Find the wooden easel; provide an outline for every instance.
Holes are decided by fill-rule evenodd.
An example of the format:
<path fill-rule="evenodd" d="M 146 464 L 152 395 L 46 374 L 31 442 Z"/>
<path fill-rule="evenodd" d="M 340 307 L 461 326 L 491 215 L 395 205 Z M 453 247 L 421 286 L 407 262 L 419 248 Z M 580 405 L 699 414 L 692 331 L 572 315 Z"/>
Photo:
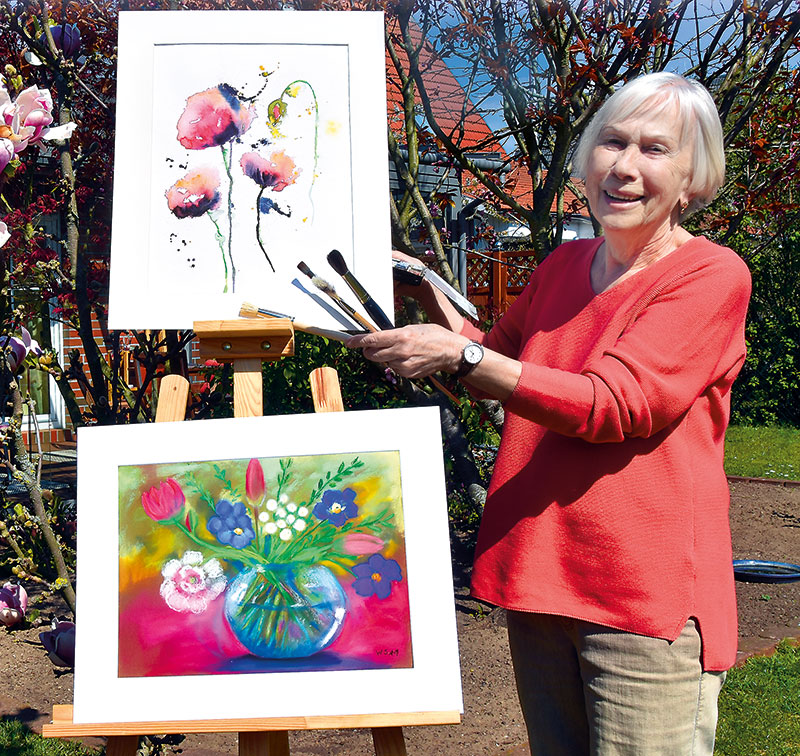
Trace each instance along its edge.
<path fill-rule="evenodd" d="M 74 724 L 72 705 L 54 705 L 52 724 L 43 725 L 43 737 L 51 738 L 107 737 L 106 756 L 135 756 L 140 735 L 191 733 L 238 733 L 238 756 L 289 756 L 288 730 L 371 728 L 376 756 L 407 756 L 402 730 L 402 726 L 460 724 L 460 713 L 456 711 L 423 712 L 356 715 L 177 721 Z M 289 319 L 263 320 L 202 321 L 194 323 L 194 329 L 200 340 L 200 354 L 204 357 L 234 364 L 234 417 L 263 416 L 261 362 L 294 355 L 294 332 Z M 180 376 L 168 375 L 161 382 L 156 422 L 181 421 L 185 418 L 190 383 Z M 315 412 L 344 411 L 337 372 L 331 368 L 318 368 L 309 375 Z"/>

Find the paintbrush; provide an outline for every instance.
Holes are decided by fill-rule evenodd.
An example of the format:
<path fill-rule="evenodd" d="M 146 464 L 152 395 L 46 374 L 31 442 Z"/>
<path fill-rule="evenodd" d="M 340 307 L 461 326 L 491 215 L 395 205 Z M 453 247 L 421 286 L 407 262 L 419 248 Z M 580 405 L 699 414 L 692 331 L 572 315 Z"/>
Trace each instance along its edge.
<path fill-rule="evenodd" d="M 239 316 L 247 318 L 281 318 L 290 320 L 295 330 L 325 337 L 326 338 L 344 343 L 349 339 L 351 335 L 345 332 L 327 329 L 304 324 L 299 322 L 292 316 L 258 307 L 248 302 L 243 302 L 239 311 Z"/>
<path fill-rule="evenodd" d="M 365 329 L 372 332 L 377 330 L 374 326 L 356 311 L 345 301 L 340 297 L 333 286 L 325 280 L 314 274 L 306 263 L 302 261 L 297 265 L 299 270 L 307 276 L 315 287 L 329 297 L 332 301 L 336 303 L 345 314 L 358 323 Z"/>
<path fill-rule="evenodd" d="M 394 328 L 393 324 L 380 307 L 349 270 L 343 257 L 339 251 L 334 249 L 327 255 L 327 259 L 332 268 L 343 278 L 377 325 L 381 330 Z"/>

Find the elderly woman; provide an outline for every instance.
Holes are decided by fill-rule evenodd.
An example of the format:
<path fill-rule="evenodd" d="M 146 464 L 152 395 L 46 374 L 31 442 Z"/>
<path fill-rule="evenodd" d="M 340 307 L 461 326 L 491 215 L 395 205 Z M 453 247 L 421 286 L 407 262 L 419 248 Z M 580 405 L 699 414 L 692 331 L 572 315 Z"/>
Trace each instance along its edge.
<path fill-rule="evenodd" d="M 479 534 L 472 583 L 473 596 L 508 609 L 508 633 L 518 690 L 534 754 L 676 754 L 712 754 L 719 690 L 737 650 L 737 625 L 728 518 L 729 494 L 723 467 L 724 434 L 729 419 L 730 389 L 745 357 L 744 324 L 750 289 L 749 270 L 734 252 L 683 230 L 681 220 L 712 200 L 724 177 L 722 130 L 713 102 L 705 88 L 674 74 L 657 73 L 632 80 L 607 100 L 583 135 L 574 158 L 576 172 L 584 176 L 591 212 L 603 228 L 603 237 L 562 244 L 535 270 L 526 289 L 487 336 L 462 319 L 439 292 L 425 284 L 417 296 L 433 323 L 353 337 L 348 344 L 410 378 L 446 370 L 465 380 L 474 393 L 503 400 L 506 410 L 505 428 Z"/>

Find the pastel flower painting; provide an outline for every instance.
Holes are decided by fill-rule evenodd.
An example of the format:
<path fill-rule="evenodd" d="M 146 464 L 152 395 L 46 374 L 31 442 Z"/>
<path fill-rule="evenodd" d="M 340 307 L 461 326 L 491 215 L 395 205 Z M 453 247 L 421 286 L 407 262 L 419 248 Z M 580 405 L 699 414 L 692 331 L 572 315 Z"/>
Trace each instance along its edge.
<path fill-rule="evenodd" d="M 123 677 L 401 668 L 413 665 L 399 453 L 387 451 L 351 455 L 335 454 L 125 466 L 119 468 L 120 546 L 119 675 Z"/>

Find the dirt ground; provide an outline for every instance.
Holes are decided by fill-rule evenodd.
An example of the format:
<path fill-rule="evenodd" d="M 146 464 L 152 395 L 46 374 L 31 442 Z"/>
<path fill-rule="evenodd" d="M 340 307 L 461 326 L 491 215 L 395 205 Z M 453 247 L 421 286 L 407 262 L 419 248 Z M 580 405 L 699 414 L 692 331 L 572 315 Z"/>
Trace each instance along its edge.
<path fill-rule="evenodd" d="M 470 538 L 455 533 L 453 540 L 455 591 L 465 711 L 460 726 L 405 728 L 408 753 L 442 756 L 528 756 L 524 727 L 516 698 L 507 647 L 504 613 L 470 599 L 467 590 Z M 800 563 L 800 486 L 748 481 L 731 481 L 734 558 L 751 558 Z M 12 631 L 0 630 L 0 717 L 21 719 L 37 732 L 43 723 L 50 721 L 53 704 L 72 702 L 72 673 L 54 668 L 37 639 L 41 628 L 27 627 Z M 800 636 L 800 582 L 776 584 L 736 582 L 740 620 L 740 660 L 753 653 L 768 653 L 781 638 Z M 374 753 L 368 730 L 290 733 L 290 746 L 293 756 L 369 756 Z M 218 756 L 237 753 L 234 735 L 190 735 L 176 747 L 188 756 Z"/>

